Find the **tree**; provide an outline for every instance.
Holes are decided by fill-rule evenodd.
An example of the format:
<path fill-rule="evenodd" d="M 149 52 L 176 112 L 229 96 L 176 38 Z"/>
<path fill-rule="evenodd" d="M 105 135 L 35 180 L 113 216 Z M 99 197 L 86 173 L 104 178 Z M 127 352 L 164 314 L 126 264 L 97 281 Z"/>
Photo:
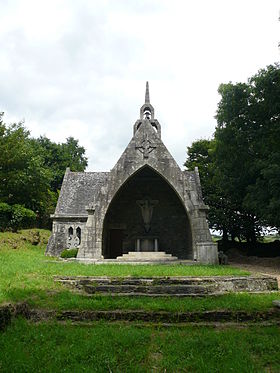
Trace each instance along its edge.
<path fill-rule="evenodd" d="M 197 166 L 199 170 L 204 201 L 209 207 L 208 219 L 210 228 L 224 232 L 223 233 L 223 240 L 227 241 L 229 234 L 233 240 L 236 236 L 240 240 L 244 232 L 244 217 L 240 213 L 236 204 L 234 204 L 229 195 L 226 194 L 220 183 L 221 176 L 218 168 L 215 150 L 216 150 L 216 142 L 214 139 L 208 140 L 202 139 L 192 143 L 191 147 L 188 147 L 187 153 L 188 155 L 187 160 L 184 165 L 190 170 L 194 170 Z"/>
<path fill-rule="evenodd" d="M 44 165 L 50 169 L 52 173 L 51 188 L 52 192 L 57 192 L 57 190 L 60 190 L 62 183 L 64 174 L 67 167 L 71 168 L 71 171 L 78 172 L 83 172 L 87 166 L 88 163 L 85 154 L 85 150 L 83 146 L 79 146 L 78 140 L 76 140 L 72 137 L 66 138 L 66 143 L 58 144 L 52 141 L 45 137 L 40 137 L 37 139 L 33 139 L 35 146 L 37 146 L 39 152 L 43 155 L 44 161 Z"/>
<path fill-rule="evenodd" d="M 280 66 L 276 64 L 261 70 L 246 83 L 220 85 L 219 92 L 222 97 L 218 106 L 217 117 L 217 126 L 215 134 L 216 146 L 216 153 L 222 178 L 221 183 L 236 204 L 240 206 L 240 210 L 246 213 L 251 225 L 255 225 L 255 232 L 261 224 L 280 227 L 280 153 L 279 145 L 280 131 Z"/>
<path fill-rule="evenodd" d="M 72 171 L 83 171 L 87 165 L 87 159 L 85 156 L 85 149 L 78 144 L 78 141 L 71 137 L 66 140 L 66 143 L 61 144 L 57 144 L 44 137 L 37 139 L 31 138 L 29 132 L 21 122 L 10 125 L 6 125 L 3 121 L 3 113 L 0 113 L 0 227 L 1 229 L 25 226 L 30 223 L 34 224 L 34 216 L 36 216 L 37 225 L 47 226 L 49 223 L 49 216 L 54 210 L 57 201 L 59 190 L 61 186 L 66 167 L 70 167 Z"/>
<path fill-rule="evenodd" d="M 0 201 L 12 205 L 19 204 L 35 212 L 41 213 L 44 207 L 44 203 L 48 198 L 49 185 L 51 178 L 51 172 L 45 167 L 43 167 L 43 159 L 29 143 L 29 132 L 24 128 L 23 123 L 14 124 L 7 126 L 2 122 L 3 115 L 2 113 L 0 124 Z"/>
<path fill-rule="evenodd" d="M 280 66 L 276 64 L 261 70 L 245 83 L 235 83 L 221 84 L 218 90 L 221 96 L 216 115 L 217 125 L 213 140 L 199 140 L 195 142 L 188 149 L 188 156 L 185 166 L 191 169 L 198 165 L 200 174 L 205 203 L 210 206 L 209 219 L 211 227 L 223 231 L 225 239 L 228 233 L 233 237 L 245 238 L 254 243 L 263 226 L 268 226 L 280 228 L 280 149 L 279 145 L 280 131 Z"/>

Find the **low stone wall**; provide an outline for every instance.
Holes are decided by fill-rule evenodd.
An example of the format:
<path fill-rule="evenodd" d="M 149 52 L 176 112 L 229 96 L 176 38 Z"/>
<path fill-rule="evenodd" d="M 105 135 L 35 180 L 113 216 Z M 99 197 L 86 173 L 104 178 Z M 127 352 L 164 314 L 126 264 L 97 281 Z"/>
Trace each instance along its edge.
<path fill-rule="evenodd" d="M 24 312 L 14 312 L 17 307 L 21 308 L 22 305 L 15 306 L 7 306 L 0 308 L 0 315 L 4 313 L 6 314 L 5 322 L 2 326 L 2 330 L 9 325 L 12 319 L 20 316 L 28 319 L 33 322 L 53 320 L 58 321 L 84 322 L 107 321 L 111 322 L 118 321 L 160 323 L 170 323 L 174 324 L 181 323 L 220 323 L 233 322 L 237 323 L 250 322 L 280 324 L 280 310 L 276 308 L 265 311 L 256 311 L 252 312 L 225 310 L 202 311 L 186 312 L 152 311 L 140 310 L 92 310 L 75 310 L 61 311 L 38 309 L 32 309 L 25 305 Z"/>
<path fill-rule="evenodd" d="M 90 294 L 117 295 L 124 295 L 171 296 L 202 296 L 223 294 L 233 292 L 253 292 L 253 293 L 274 291 L 278 291 L 278 283 L 276 277 L 255 277 L 251 276 L 235 277 L 226 277 L 222 276 L 212 277 L 156 277 L 144 278 L 122 277 L 117 278 L 104 276 L 102 277 L 76 276 L 55 276 L 55 280 L 77 290 Z"/>

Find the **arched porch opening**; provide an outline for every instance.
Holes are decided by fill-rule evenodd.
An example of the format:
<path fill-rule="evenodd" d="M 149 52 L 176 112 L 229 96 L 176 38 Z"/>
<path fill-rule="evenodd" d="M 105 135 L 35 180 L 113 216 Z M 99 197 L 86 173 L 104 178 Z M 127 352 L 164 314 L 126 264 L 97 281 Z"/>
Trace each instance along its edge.
<path fill-rule="evenodd" d="M 102 253 L 105 258 L 115 258 L 131 251 L 135 251 L 139 250 L 139 239 L 143 241 L 157 240 L 157 251 L 164 251 L 181 259 L 193 259 L 191 227 L 190 222 L 182 202 L 175 191 L 163 177 L 149 166 L 145 166 L 131 176 L 119 190 L 114 197 L 109 206 L 104 219 L 102 241 Z M 146 203 L 151 206 L 147 224 L 147 219 L 142 205 Z M 150 248 L 146 245 L 142 245 L 140 251 L 154 251 L 154 248 Z"/>

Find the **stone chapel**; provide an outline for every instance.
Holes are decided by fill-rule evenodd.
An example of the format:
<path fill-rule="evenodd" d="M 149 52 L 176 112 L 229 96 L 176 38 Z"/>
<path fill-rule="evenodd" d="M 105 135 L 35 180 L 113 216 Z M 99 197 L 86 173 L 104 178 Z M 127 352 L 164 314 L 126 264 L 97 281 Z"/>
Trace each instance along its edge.
<path fill-rule="evenodd" d="M 217 247 L 212 241 L 206 217 L 207 207 L 203 201 L 198 170 L 190 171 L 182 171 L 164 144 L 161 139 L 161 126 L 154 114 L 154 109 L 150 102 L 148 81 L 146 87 L 145 102 L 140 111 L 140 117 L 134 125 L 132 138 L 117 163 L 110 172 L 72 172 L 67 168 L 55 212 L 51 217 L 53 221 L 52 233 L 47 246 L 46 255 L 58 256 L 66 248 L 78 248 L 77 260 L 93 262 L 110 260 L 114 262 L 140 260 L 192 260 L 201 263 L 214 264 L 218 262 Z"/>

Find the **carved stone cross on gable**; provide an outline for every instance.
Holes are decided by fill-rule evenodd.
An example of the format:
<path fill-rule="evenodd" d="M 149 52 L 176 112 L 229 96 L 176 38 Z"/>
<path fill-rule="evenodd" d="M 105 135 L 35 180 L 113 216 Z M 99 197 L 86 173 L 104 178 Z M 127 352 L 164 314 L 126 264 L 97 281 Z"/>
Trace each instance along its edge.
<path fill-rule="evenodd" d="M 143 138 L 137 146 L 136 144 L 136 149 L 138 149 L 143 155 L 144 159 L 148 159 L 149 158 L 149 154 L 157 147 L 156 144 L 152 143 L 152 141 L 148 139 L 148 137 L 146 133 Z"/>

